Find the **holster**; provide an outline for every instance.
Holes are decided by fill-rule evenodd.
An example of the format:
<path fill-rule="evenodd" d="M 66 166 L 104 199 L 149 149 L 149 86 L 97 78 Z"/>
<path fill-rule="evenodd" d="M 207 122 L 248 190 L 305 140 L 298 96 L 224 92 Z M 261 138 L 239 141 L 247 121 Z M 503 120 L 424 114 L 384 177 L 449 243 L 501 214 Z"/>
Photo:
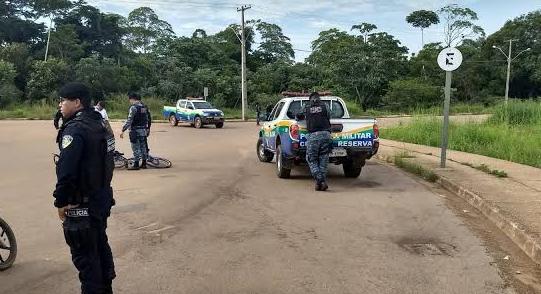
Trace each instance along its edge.
<path fill-rule="evenodd" d="M 91 222 L 89 214 L 87 208 L 75 208 L 71 209 L 68 209 L 66 213 L 66 218 L 63 223 L 63 228 L 65 240 L 68 246 L 73 249 L 81 249 L 90 244 L 92 240 L 91 231 Z"/>

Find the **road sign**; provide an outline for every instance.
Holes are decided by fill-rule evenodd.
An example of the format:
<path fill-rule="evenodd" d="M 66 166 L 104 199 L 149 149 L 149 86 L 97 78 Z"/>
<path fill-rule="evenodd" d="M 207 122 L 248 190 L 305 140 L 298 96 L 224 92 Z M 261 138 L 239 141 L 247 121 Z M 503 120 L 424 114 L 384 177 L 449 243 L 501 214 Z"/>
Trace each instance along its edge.
<path fill-rule="evenodd" d="M 446 166 L 446 162 L 448 142 L 449 111 L 450 105 L 450 100 L 452 77 L 452 71 L 456 70 L 461 65 L 463 58 L 461 53 L 458 49 L 454 48 L 444 48 L 439 54 L 437 60 L 439 67 L 446 71 L 445 86 L 444 92 L 445 94 L 443 117 L 443 124 L 441 146 L 441 157 L 440 167 L 444 168 Z"/>
<path fill-rule="evenodd" d="M 445 71 L 453 71 L 457 69 L 461 64 L 463 59 L 461 52 L 458 49 L 454 48 L 444 48 L 439 54 L 437 60 L 439 66 Z"/>
<path fill-rule="evenodd" d="M 205 98 L 208 97 L 208 87 L 204 87 L 204 96 Z"/>

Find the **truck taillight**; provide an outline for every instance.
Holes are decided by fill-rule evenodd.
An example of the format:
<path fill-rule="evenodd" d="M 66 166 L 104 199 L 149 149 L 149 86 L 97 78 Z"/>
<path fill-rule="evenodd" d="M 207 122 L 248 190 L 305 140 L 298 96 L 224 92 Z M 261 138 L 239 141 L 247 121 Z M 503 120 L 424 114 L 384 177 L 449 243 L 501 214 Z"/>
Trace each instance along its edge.
<path fill-rule="evenodd" d="M 374 124 L 373 127 L 374 138 L 379 138 L 379 128 L 377 124 Z"/>
<path fill-rule="evenodd" d="M 292 139 L 297 140 L 299 139 L 299 126 L 296 124 L 292 124 L 290 127 L 290 135 Z"/>

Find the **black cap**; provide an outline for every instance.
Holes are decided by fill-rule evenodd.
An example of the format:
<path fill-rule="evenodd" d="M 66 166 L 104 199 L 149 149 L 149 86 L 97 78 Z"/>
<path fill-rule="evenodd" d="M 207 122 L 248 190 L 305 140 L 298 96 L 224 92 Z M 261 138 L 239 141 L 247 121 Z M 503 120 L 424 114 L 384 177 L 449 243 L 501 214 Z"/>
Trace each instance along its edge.
<path fill-rule="evenodd" d="M 128 99 L 141 100 L 141 98 L 139 94 L 135 92 L 129 92 L 128 95 Z"/>
<path fill-rule="evenodd" d="M 60 89 L 58 93 L 61 99 L 73 100 L 80 99 L 82 105 L 87 109 L 90 105 L 90 95 L 89 88 L 85 84 L 78 82 L 71 82 L 66 84 Z"/>

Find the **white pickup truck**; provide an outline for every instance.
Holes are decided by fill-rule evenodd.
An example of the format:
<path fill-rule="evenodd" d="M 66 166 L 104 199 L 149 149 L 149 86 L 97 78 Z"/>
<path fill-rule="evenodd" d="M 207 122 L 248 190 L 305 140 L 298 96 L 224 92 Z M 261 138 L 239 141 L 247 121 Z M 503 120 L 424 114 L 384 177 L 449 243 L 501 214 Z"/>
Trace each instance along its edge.
<path fill-rule="evenodd" d="M 297 114 L 303 111 L 305 105 L 310 99 L 306 96 L 290 97 L 281 99 L 267 116 L 263 125 L 260 130 L 257 145 L 257 154 L 260 161 L 265 162 L 271 162 L 276 155 L 277 176 L 281 178 L 289 178 L 292 167 L 306 161 L 306 136 L 308 132 L 305 120 L 297 120 Z M 334 96 L 322 96 L 321 101 L 326 104 L 331 113 L 332 139 L 332 149 L 329 162 L 342 165 L 345 176 L 354 178 L 359 176 L 366 160 L 376 154 L 379 146 L 379 130 L 375 118 L 351 119 L 345 103 L 341 98 Z"/>

